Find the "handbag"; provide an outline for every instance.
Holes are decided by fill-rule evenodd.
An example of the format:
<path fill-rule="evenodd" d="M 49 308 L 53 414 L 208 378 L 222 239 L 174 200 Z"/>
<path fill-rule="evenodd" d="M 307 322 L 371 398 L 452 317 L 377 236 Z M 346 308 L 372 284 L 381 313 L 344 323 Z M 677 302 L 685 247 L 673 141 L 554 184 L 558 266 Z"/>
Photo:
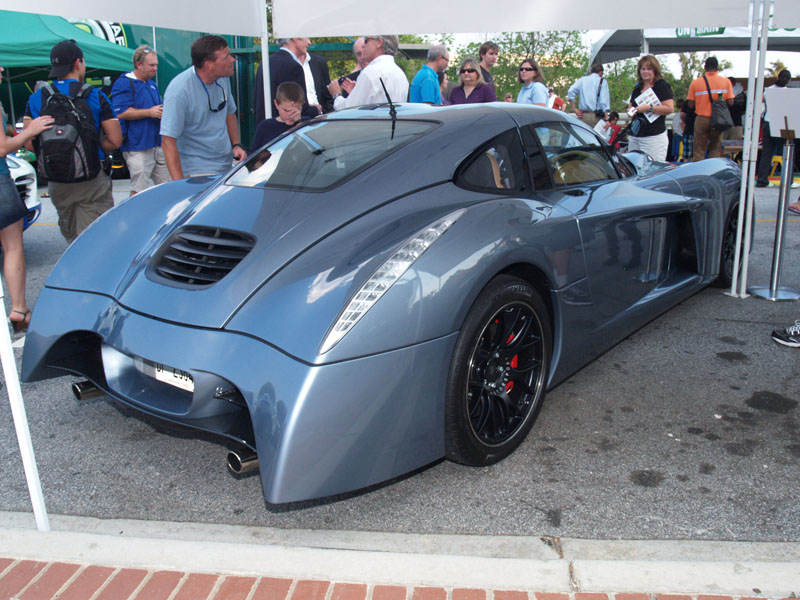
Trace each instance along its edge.
<path fill-rule="evenodd" d="M 642 113 L 638 113 L 631 121 L 629 125 L 629 129 L 630 133 L 633 137 L 638 137 L 639 134 L 644 126 L 645 122 L 645 118 L 640 114 Z"/>
<path fill-rule="evenodd" d="M 713 130 L 723 132 L 733 127 L 733 122 L 727 102 L 721 96 L 716 99 L 713 99 L 709 84 L 705 75 L 703 77 L 707 87 L 709 99 L 711 103 L 711 127 Z"/>

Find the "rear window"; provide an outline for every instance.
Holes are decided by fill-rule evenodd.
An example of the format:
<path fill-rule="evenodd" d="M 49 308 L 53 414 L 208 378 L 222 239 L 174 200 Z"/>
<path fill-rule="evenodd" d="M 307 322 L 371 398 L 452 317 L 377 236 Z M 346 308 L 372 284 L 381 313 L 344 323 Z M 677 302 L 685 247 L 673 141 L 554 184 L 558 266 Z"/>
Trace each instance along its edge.
<path fill-rule="evenodd" d="M 380 160 L 435 127 L 435 123 L 420 121 L 360 120 L 331 120 L 302 127 L 281 138 L 248 158 L 243 166 L 226 181 L 230 185 L 253 187 L 272 187 L 310 191 L 321 191 L 331 188 L 362 169 Z"/>

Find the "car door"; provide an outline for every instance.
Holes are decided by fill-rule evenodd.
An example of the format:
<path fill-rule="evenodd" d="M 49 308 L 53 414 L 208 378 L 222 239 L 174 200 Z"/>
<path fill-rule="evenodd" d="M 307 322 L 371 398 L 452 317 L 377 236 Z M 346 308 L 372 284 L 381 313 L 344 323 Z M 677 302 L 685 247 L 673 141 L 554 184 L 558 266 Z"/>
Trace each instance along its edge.
<path fill-rule="evenodd" d="M 663 214 L 676 208 L 671 204 L 684 201 L 680 195 L 664 194 L 660 189 L 646 189 L 637 185 L 614 165 L 614 160 L 600 139 L 587 129 L 565 122 L 531 124 L 523 129 L 523 137 L 530 156 L 540 151 L 542 167 L 531 166 L 536 189 L 542 190 L 549 182 L 551 189 L 547 193 L 554 203 L 569 210 L 577 220 L 582 240 L 596 328 L 613 319 L 641 301 L 663 281 L 668 271 L 670 245 L 668 241 L 669 219 Z M 665 178 L 665 185 L 679 191 L 670 178 Z"/>

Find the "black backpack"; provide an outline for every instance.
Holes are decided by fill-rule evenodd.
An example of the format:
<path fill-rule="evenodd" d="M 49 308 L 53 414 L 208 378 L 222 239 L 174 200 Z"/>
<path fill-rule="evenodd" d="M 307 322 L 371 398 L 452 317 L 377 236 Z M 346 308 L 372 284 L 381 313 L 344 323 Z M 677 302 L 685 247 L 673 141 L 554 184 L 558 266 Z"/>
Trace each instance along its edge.
<path fill-rule="evenodd" d="M 36 140 L 37 165 L 40 176 L 55 182 L 72 183 L 91 180 L 97 176 L 101 168 L 99 153 L 99 133 L 87 99 L 93 88 L 88 84 L 83 84 L 76 94 L 68 96 L 61 93 L 49 83 L 42 88 L 42 107 L 39 115 L 48 115 L 54 118 L 53 127 L 40 133 Z"/>

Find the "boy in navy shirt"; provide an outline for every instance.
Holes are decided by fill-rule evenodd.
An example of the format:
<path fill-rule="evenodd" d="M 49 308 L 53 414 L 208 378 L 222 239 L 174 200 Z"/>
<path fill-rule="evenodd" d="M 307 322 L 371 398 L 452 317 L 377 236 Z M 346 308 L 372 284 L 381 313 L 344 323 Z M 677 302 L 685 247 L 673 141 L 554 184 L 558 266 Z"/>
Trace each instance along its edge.
<path fill-rule="evenodd" d="M 257 127 L 249 154 L 253 154 L 260 148 L 291 128 L 302 119 L 301 112 L 305 97 L 302 87 L 294 82 L 284 82 L 277 87 L 276 96 L 273 101 L 278 111 L 278 117 L 263 120 Z"/>

